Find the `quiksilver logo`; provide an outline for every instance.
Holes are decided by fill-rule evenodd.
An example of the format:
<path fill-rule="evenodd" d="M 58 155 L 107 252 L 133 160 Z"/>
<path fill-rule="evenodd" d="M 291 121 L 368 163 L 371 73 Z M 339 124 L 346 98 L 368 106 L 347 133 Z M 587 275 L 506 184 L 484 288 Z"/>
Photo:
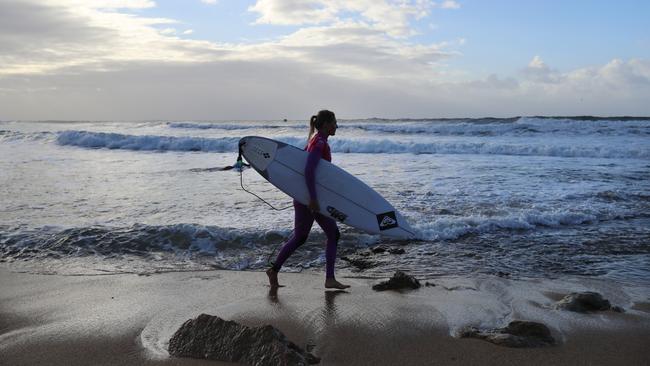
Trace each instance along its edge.
<path fill-rule="evenodd" d="M 385 216 L 382 220 L 380 224 L 380 227 L 384 227 L 396 224 L 396 221 L 390 217 L 389 216 Z"/>
<path fill-rule="evenodd" d="M 384 213 L 380 214 L 377 215 L 377 221 L 379 226 L 379 230 L 381 231 L 393 228 L 398 227 L 398 223 L 394 211 Z"/>

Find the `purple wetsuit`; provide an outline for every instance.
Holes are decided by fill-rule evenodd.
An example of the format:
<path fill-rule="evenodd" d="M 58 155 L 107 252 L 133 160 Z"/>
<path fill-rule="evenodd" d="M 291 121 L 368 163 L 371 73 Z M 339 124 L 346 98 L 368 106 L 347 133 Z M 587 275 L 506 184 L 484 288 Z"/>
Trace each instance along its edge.
<path fill-rule="evenodd" d="M 321 214 L 311 212 L 308 207 L 294 200 L 295 220 L 293 235 L 289 239 L 283 246 L 273 266 L 274 271 L 279 271 L 283 264 L 290 255 L 307 240 L 309 234 L 314 221 L 316 221 L 323 230 L 327 237 L 326 256 L 326 278 L 334 278 L 334 266 L 336 257 L 337 243 L 340 235 L 335 221 L 332 219 Z M 326 135 L 319 132 L 311 138 L 305 150 L 309 152 L 305 169 L 305 179 L 311 200 L 316 200 L 315 177 L 316 168 L 321 158 L 331 162 L 331 154 Z"/>

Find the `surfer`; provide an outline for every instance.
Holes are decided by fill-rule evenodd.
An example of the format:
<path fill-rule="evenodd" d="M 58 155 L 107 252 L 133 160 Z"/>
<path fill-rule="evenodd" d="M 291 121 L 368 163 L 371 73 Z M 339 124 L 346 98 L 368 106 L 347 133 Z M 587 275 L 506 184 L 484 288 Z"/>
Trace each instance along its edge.
<path fill-rule="evenodd" d="M 326 254 L 326 275 L 325 288 L 344 289 L 350 287 L 339 282 L 335 279 L 334 270 L 338 240 L 340 235 L 336 222 L 332 219 L 318 213 L 319 207 L 316 194 L 315 181 L 315 174 L 317 166 L 321 158 L 331 162 L 331 151 L 327 141 L 329 136 L 334 136 L 337 128 L 337 121 L 334 113 L 327 110 L 320 110 L 317 115 L 311 117 L 308 143 L 305 149 L 309 153 L 305 169 L 305 180 L 311 200 L 307 206 L 293 200 L 295 215 L 294 232 L 287 242 L 282 247 L 272 267 L 266 271 L 272 288 L 279 288 L 278 274 L 283 264 L 292 253 L 307 240 L 314 221 L 316 221 L 323 230 L 327 237 Z"/>

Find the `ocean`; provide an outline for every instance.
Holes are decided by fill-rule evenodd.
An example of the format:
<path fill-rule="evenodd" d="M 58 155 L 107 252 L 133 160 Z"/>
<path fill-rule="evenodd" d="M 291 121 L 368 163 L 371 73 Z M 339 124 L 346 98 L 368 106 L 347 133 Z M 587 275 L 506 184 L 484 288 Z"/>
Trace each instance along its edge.
<path fill-rule="evenodd" d="M 334 162 L 378 191 L 402 213 L 416 231 L 418 240 L 399 241 L 367 234 L 342 224 L 337 268 L 351 275 L 382 277 L 400 269 L 422 278 L 455 275 L 496 275 L 514 278 L 557 278 L 565 275 L 595 277 L 650 286 L 650 118 L 544 117 L 519 117 L 503 119 L 384 119 L 340 120 L 336 136 L 329 137 Z M 303 147 L 308 133 L 307 121 L 137 121 L 123 122 L 73 121 L 0 121 L 0 262 L 14 270 L 41 273 L 78 274 L 135 273 L 217 269 L 256 270 L 268 267 L 269 258 L 292 232 L 293 210 L 276 211 L 241 189 L 240 184 L 277 207 L 291 206 L 291 199 L 263 179 L 253 170 L 219 170 L 236 162 L 238 138 L 256 134 Z M 286 271 L 319 270 L 324 267 L 324 235 L 316 224 L 308 241 L 285 264 Z M 378 246 L 400 247 L 405 253 L 374 255 L 368 269 L 359 269 L 343 258 L 364 253 Z"/>

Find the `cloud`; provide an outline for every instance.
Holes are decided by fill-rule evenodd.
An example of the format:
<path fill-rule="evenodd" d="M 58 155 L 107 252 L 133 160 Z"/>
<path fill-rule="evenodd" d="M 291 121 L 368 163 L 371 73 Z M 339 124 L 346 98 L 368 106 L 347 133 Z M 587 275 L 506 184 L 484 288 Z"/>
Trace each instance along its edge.
<path fill-rule="evenodd" d="M 216 0 L 201 0 L 202 3 L 209 5 L 215 5 L 219 2 Z"/>
<path fill-rule="evenodd" d="M 440 6 L 441 8 L 446 9 L 458 9 L 461 7 L 459 3 L 456 1 L 450 0 L 446 0 L 448 1 L 444 1 Z"/>
<path fill-rule="evenodd" d="M 173 35 L 177 33 L 177 32 L 175 28 L 165 28 L 161 30 L 160 29 L 160 33 L 164 35 Z"/>
<path fill-rule="evenodd" d="M 540 56 L 536 55 L 529 63 L 527 67 L 522 70 L 522 72 L 525 78 L 539 82 L 546 83 L 558 83 L 562 81 L 563 76 L 555 70 L 550 69 L 546 63 L 542 60 Z"/>
<path fill-rule="evenodd" d="M 614 59 L 602 66 L 582 68 L 561 74 L 559 78 L 563 81 L 558 85 L 547 85 L 545 91 L 555 93 L 562 90 L 568 90 L 579 93 L 601 92 L 605 94 L 613 95 L 614 90 L 618 96 L 639 94 L 641 96 L 647 97 L 650 91 L 650 60 L 636 59 L 632 59 L 627 62 L 619 59 Z"/>
<path fill-rule="evenodd" d="M 381 31 L 369 28 L 362 23 L 350 22 L 338 22 L 331 26 L 303 28 L 275 42 L 249 46 L 242 50 L 245 54 L 254 54 L 257 58 L 274 59 L 285 58 L 299 61 L 323 73 L 356 79 L 383 78 L 412 78 L 415 74 L 425 78 L 433 75 L 432 63 L 448 57 L 452 57 L 453 53 L 444 50 L 444 45 L 427 45 L 405 44 L 388 36 Z"/>
<path fill-rule="evenodd" d="M 207 60 L 220 51 L 218 46 L 208 42 L 191 40 L 181 40 L 175 37 L 169 25 L 176 24 L 176 20 L 164 18 L 150 18 L 117 11 L 116 8 L 135 9 L 154 5 L 149 1 L 109 1 L 105 0 L 91 1 L 62 0 L 41 2 L 37 1 L 24 0 L 22 1 L 0 1 L 0 76 L 11 74 L 33 74 L 53 72 L 74 67 L 103 69 L 118 66 L 124 62 L 139 61 L 199 62 Z"/>
<path fill-rule="evenodd" d="M 548 68 L 547 66 L 541 58 L 540 56 L 536 55 L 530 62 L 527 66 L 531 69 L 542 70 L 547 70 Z"/>
<path fill-rule="evenodd" d="M 261 42 L 228 44 L 191 39 L 189 29 L 182 32 L 176 19 L 148 17 L 135 10 L 156 5 L 152 1 L 0 0 L 0 119 L 148 119 L 301 118 L 321 107 L 331 108 L 343 117 L 446 117 L 527 114 L 650 114 L 650 61 L 642 59 L 612 60 L 606 64 L 560 71 L 536 56 L 514 76 L 493 75 L 473 80 L 462 71 L 450 68 L 465 40 L 425 44 L 414 41 L 411 22 L 427 14 L 434 4 L 427 1 L 390 2 L 386 1 L 302 1 L 304 12 L 323 12 L 306 25 L 281 37 Z M 301 20 L 297 13 L 281 15 L 264 11 L 255 13 L 274 22 Z M 284 0 L 265 3 L 275 6 L 290 4 Z M 388 10 L 397 12 L 393 17 L 381 18 Z"/>
<path fill-rule="evenodd" d="M 419 19 L 425 17 L 434 6 L 434 2 L 423 0 L 409 0 L 397 2 L 382 0 L 259 0 L 248 10 L 260 14 L 255 23 L 262 24 L 291 25 L 315 25 L 339 22 L 356 21 L 363 22 L 373 29 L 382 31 L 394 37 L 404 37 L 416 34 L 410 25 L 411 19 Z"/>
<path fill-rule="evenodd" d="M 150 0 L 45 0 L 41 4 L 56 6 L 69 6 L 73 7 L 75 6 L 99 9 L 142 9 L 154 7 L 156 6 L 155 2 Z"/>
<path fill-rule="evenodd" d="M 56 6 L 44 6 L 34 0 L 17 2 L 0 3 L 0 30 L 4 31 L 0 37 L 0 75 L 63 72 L 76 72 L 80 70 L 113 70 L 131 62 L 161 62 L 194 63 L 245 60 L 296 60 L 329 75 L 361 79 L 378 77 L 387 78 L 433 77 L 432 65 L 442 59 L 451 57 L 458 52 L 448 50 L 449 44 L 420 44 L 408 42 L 400 35 L 407 32 L 407 13 L 417 17 L 417 9 L 428 7 L 423 1 L 396 4 L 384 2 L 373 8 L 368 1 L 326 2 L 329 9 L 339 11 L 355 9 L 364 14 L 364 19 L 377 20 L 385 11 L 399 9 L 402 15 L 372 23 L 352 19 L 334 20 L 325 25 L 305 27 L 275 40 L 250 44 L 221 44 L 178 37 L 179 31 L 173 27 L 178 22 L 174 19 L 145 17 L 141 15 L 116 11 L 113 7 L 135 8 L 153 5 L 146 1 L 91 1 L 59 0 Z M 290 6 L 292 1 L 260 1 L 254 6 Z M 295 11 L 310 9 L 311 2 L 302 2 L 303 7 L 291 8 Z M 394 32 L 386 32 L 384 28 L 397 24 Z M 180 34 L 187 36 L 193 32 L 189 30 Z M 21 19 L 13 25 L 10 19 Z"/>
<path fill-rule="evenodd" d="M 291 25 L 318 24 L 336 20 L 336 15 L 337 11 L 333 3 L 328 5 L 324 1 L 316 0 L 287 0 L 283 1 L 273 0 L 258 0 L 253 6 L 249 7 L 249 11 L 260 14 L 255 23 L 262 24 Z"/>

